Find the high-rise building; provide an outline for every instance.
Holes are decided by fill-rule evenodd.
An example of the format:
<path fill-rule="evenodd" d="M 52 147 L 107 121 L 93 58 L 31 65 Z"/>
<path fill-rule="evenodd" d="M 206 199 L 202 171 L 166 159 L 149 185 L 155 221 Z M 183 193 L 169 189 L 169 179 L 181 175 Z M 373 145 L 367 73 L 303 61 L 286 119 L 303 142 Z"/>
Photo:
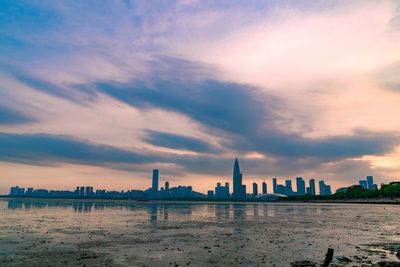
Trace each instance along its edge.
<path fill-rule="evenodd" d="M 233 198 L 238 199 L 244 198 L 242 181 L 242 174 L 240 170 L 238 159 L 236 158 L 234 163 L 233 174 Z"/>
<path fill-rule="evenodd" d="M 258 195 L 258 187 L 257 183 L 253 183 L 253 195 L 256 196 Z"/>
<path fill-rule="evenodd" d="M 373 190 L 374 190 L 378 189 L 376 184 L 374 184 L 373 180 L 373 176 L 367 176 L 366 178 L 368 189 Z"/>
<path fill-rule="evenodd" d="M 81 186 L 80 189 L 79 193 L 79 197 L 83 198 L 85 195 L 85 187 Z"/>
<path fill-rule="evenodd" d="M 230 195 L 229 194 L 229 183 L 225 183 L 225 186 L 222 186 L 220 182 L 218 182 L 216 187 L 215 188 L 215 198 L 218 199 L 228 199 Z"/>
<path fill-rule="evenodd" d="M 263 182 L 262 185 L 262 194 L 267 194 L 267 186 L 266 182 Z"/>
<path fill-rule="evenodd" d="M 158 190 L 159 174 L 159 170 L 157 169 L 153 169 L 152 184 L 152 198 L 156 198 L 158 194 Z"/>
<path fill-rule="evenodd" d="M 324 196 L 331 195 L 331 189 L 330 185 L 326 185 L 324 181 L 319 181 L 320 193 L 321 196 Z"/>
<path fill-rule="evenodd" d="M 285 187 L 284 194 L 288 196 L 289 196 L 293 195 L 292 182 L 291 180 L 285 180 Z"/>
<path fill-rule="evenodd" d="M 169 183 L 167 180 L 165 183 L 165 190 L 168 191 L 169 189 Z"/>
<path fill-rule="evenodd" d="M 277 186 L 277 178 L 273 178 L 273 193 L 276 194 L 278 193 Z"/>
<path fill-rule="evenodd" d="M 305 185 L 305 181 L 301 178 L 303 177 L 297 177 L 296 179 L 297 195 L 304 195 L 306 194 Z"/>
<path fill-rule="evenodd" d="M 246 185 L 242 185 L 242 187 L 241 198 L 245 198 L 247 194 Z"/>
<path fill-rule="evenodd" d="M 93 195 L 93 187 L 89 186 L 88 185 L 85 189 L 85 197 L 93 197 L 94 193 Z"/>
<path fill-rule="evenodd" d="M 310 179 L 309 182 L 309 187 L 307 189 L 307 193 L 308 195 L 312 195 L 312 196 L 316 195 L 315 188 L 315 179 Z"/>

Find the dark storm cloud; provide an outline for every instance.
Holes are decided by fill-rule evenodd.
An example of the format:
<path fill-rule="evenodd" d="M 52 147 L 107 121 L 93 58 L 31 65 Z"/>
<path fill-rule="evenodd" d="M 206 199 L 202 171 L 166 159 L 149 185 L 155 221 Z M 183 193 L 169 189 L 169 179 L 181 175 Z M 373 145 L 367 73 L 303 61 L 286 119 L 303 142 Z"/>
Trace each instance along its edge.
<path fill-rule="evenodd" d="M 239 133 L 243 134 L 249 131 L 256 130 L 260 121 L 267 121 L 267 114 L 262 105 L 268 105 L 268 99 L 263 103 L 254 97 L 255 91 L 252 93 L 253 88 L 232 83 L 224 83 L 213 80 L 197 81 L 184 81 L 162 80 L 155 79 L 150 81 L 138 81 L 128 85 L 100 84 L 96 87 L 103 92 L 123 102 L 142 108 L 160 108 L 177 112 L 188 116 L 206 126 L 214 129 L 221 130 L 231 133 Z"/>
<path fill-rule="evenodd" d="M 0 106 L 0 125 L 5 125 L 20 124 L 33 122 L 36 121 L 32 118 L 28 116 L 14 110 L 3 107 Z"/>
<path fill-rule="evenodd" d="M 267 155 L 283 157 L 321 157 L 327 159 L 333 159 L 362 156 L 368 154 L 381 154 L 392 150 L 399 142 L 399 136 L 392 133 L 375 133 L 363 131 L 359 131 L 347 136 L 335 136 L 317 139 L 305 138 L 299 135 L 284 132 L 276 126 L 280 119 L 278 115 L 279 110 L 291 109 L 283 101 L 260 92 L 254 87 L 242 84 L 224 82 L 197 77 L 191 81 L 190 73 L 194 73 L 195 63 L 179 60 L 172 61 L 168 60 L 164 64 L 171 66 L 163 72 L 158 68 L 157 78 L 150 77 L 145 80 L 135 81 L 129 84 L 104 83 L 94 85 L 98 90 L 130 105 L 141 108 L 159 108 L 176 112 L 183 114 L 203 125 L 206 130 L 218 135 L 223 135 L 225 139 L 222 145 L 240 152 L 257 151 Z M 168 138 L 156 141 L 162 146 L 169 142 Z M 170 78 L 162 80 L 158 77 Z M 199 69 L 205 69 L 200 64 Z M 147 140 L 155 144 L 154 140 Z"/>
<path fill-rule="evenodd" d="M 215 147 L 200 139 L 186 136 L 168 133 L 156 131 L 146 130 L 146 134 L 145 141 L 153 145 L 163 147 L 186 150 L 203 153 L 218 153 L 219 149 Z"/>
<path fill-rule="evenodd" d="M 270 132 L 253 135 L 253 143 L 250 143 L 251 147 L 246 148 L 251 149 L 271 155 L 287 157 L 320 157 L 328 159 L 334 159 L 350 157 L 354 157 L 371 154 L 376 155 L 391 151 L 400 141 L 399 136 L 393 133 L 375 133 L 363 131 L 359 131 L 350 136 L 336 136 L 324 138 L 305 138 L 295 135 L 288 135 L 278 131 Z"/>
<path fill-rule="evenodd" d="M 194 173 L 209 174 L 214 172 L 218 174 L 226 172 L 230 167 L 232 159 L 204 156 L 180 155 L 169 153 L 161 153 L 153 154 L 146 151 L 132 151 L 110 146 L 101 145 L 82 140 L 78 140 L 69 136 L 65 136 L 42 134 L 20 134 L 0 133 L 0 161 L 19 163 L 42 166 L 49 166 L 64 163 L 83 164 L 87 165 L 98 166 L 127 171 L 149 171 L 148 168 L 156 168 L 161 164 L 167 163 L 172 164 L 164 172 L 168 174 L 181 175 L 186 171 L 190 171 Z M 150 163 L 150 167 L 144 167 L 140 164 Z"/>
<path fill-rule="evenodd" d="M 43 165 L 62 162 L 99 165 L 106 163 L 143 163 L 156 161 L 156 158 L 149 155 L 145 155 L 109 146 L 95 144 L 74 139 L 70 137 L 41 134 L 18 134 L 0 133 L 0 161 L 19 162 Z"/>

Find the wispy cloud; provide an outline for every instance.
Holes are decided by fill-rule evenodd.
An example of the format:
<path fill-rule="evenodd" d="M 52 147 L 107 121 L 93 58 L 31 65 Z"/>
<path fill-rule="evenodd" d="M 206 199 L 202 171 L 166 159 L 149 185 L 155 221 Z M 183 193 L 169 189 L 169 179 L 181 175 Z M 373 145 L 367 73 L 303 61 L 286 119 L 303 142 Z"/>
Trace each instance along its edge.
<path fill-rule="evenodd" d="M 326 175 L 341 181 L 341 177 L 353 178 L 363 171 L 384 175 L 387 171 L 379 167 L 384 159 L 396 157 L 395 149 L 400 143 L 397 126 L 400 122 L 398 67 L 400 57 L 399 4 L 395 1 L 221 1 L 67 1 L 10 1 L 0 3 L 0 124 L 2 146 L 0 160 L 39 165 L 67 163 L 92 165 L 137 172 L 143 166 L 163 164 L 176 175 L 189 176 L 193 174 L 220 175 L 231 165 L 231 157 L 244 154 L 243 163 L 256 175 L 294 175 L 300 172 L 309 175 Z"/>

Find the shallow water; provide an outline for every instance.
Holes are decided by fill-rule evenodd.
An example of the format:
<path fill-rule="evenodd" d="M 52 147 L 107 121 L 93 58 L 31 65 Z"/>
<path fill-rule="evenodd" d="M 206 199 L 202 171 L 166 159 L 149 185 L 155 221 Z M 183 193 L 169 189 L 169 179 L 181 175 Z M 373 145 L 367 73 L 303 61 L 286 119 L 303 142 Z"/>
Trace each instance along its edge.
<path fill-rule="evenodd" d="M 93 201 L 62 200 L 11 199 L 0 201 L 0 266 L 7 266 L 136 266 L 290 266 L 290 262 L 298 260 L 309 260 L 322 261 L 329 246 L 335 250 L 335 256 L 346 256 L 352 259 L 351 266 L 365 264 L 382 260 L 397 260 L 396 256 L 369 244 L 400 243 L 400 206 L 381 205 L 260 203 L 162 202 Z"/>

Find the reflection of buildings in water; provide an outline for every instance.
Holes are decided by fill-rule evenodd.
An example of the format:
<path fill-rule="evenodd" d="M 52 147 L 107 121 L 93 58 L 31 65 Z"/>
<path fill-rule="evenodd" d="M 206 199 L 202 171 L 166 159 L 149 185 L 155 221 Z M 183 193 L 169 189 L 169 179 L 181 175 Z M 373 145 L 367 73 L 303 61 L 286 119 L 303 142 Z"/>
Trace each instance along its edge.
<path fill-rule="evenodd" d="M 11 199 L 13 200 L 8 200 L 8 209 L 22 209 L 23 207 L 23 202 L 19 200 L 17 200 Z"/>
<path fill-rule="evenodd" d="M 153 222 L 157 222 L 157 216 L 158 208 L 158 204 L 156 203 L 152 203 L 152 205 L 151 203 L 149 207 L 150 221 Z"/>
<path fill-rule="evenodd" d="M 183 204 L 167 203 L 153 202 L 145 206 L 145 208 L 149 214 L 149 220 L 152 222 L 156 222 L 160 220 L 160 218 L 164 221 L 168 221 L 170 216 L 176 216 L 180 218 L 181 219 L 183 215 L 191 219 L 192 215 L 192 204 Z"/>
<path fill-rule="evenodd" d="M 245 245 L 247 238 L 245 233 L 246 223 L 246 209 L 250 207 L 246 204 L 233 204 L 229 206 L 233 211 L 233 218 L 235 226 L 234 227 L 233 238 L 233 243 L 235 247 L 235 257 L 244 258 L 247 253 L 247 249 Z"/>
<path fill-rule="evenodd" d="M 275 205 L 265 205 L 265 209 L 264 214 L 265 214 L 269 217 L 275 217 L 276 212 L 275 207 Z"/>
<path fill-rule="evenodd" d="M 245 208 L 246 208 L 247 205 L 243 204 L 232 204 L 231 206 L 233 210 L 233 218 L 235 222 L 241 222 L 245 220 L 246 212 Z"/>
<path fill-rule="evenodd" d="M 217 222 L 221 222 L 228 221 L 230 216 L 230 204 L 213 204 L 214 206 L 215 213 L 215 217 Z"/>
<path fill-rule="evenodd" d="M 259 209 L 260 207 L 258 203 L 254 203 L 253 206 L 253 218 L 258 220 L 259 218 Z"/>
<path fill-rule="evenodd" d="M 75 212 L 91 212 L 93 205 L 94 205 L 93 202 L 73 202 L 73 208 Z"/>

